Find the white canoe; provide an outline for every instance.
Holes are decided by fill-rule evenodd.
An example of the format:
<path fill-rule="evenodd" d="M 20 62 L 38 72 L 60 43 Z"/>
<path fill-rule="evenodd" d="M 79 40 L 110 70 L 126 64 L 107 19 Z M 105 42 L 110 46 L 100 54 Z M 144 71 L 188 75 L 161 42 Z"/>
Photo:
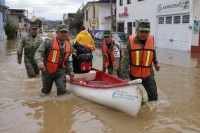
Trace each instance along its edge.
<path fill-rule="evenodd" d="M 142 93 L 139 87 L 142 80 L 140 79 L 135 80 L 128 82 L 128 83 L 124 81 L 117 78 L 115 78 L 107 74 L 95 69 L 96 70 L 92 70 L 88 73 L 80 74 L 75 74 L 75 79 L 79 81 L 77 82 L 73 82 L 73 83 L 69 81 L 69 75 L 66 75 L 67 79 L 67 85 L 66 90 L 75 93 L 75 94 L 84 98 L 103 105 L 113 108 L 120 111 L 125 112 L 133 116 L 137 116 L 137 114 L 139 111 L 141 107 L 142 99 Z"/>

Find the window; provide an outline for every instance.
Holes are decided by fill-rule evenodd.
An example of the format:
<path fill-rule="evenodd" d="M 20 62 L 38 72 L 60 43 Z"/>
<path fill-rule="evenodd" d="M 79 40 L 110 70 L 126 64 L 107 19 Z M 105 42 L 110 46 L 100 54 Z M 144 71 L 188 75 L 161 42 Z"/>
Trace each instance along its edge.
<path fill-rule="evenodd" d="M 88 10 L 86 10 L 86 21 L 88 21 Z"/>
<path fill-rule="evenodd" d="M 128 35 L 131 35 L 132 33 L 132 22 L 127 22 L 128 31 Z"/>
<path fill-rule="evenodd" d="M 97 32 L 94 37 L 95 40 L 98 36 L 99 32 Z"/>
<path fill-rule="evenodd" d="M 164 24 L 164 17 L 159 17 L 158 20 L 158 24 Z"/>
<path fill-rule="evenodd" d="M 103 32 L 99 32 L 98 36 L 97 34 L 97 39 L 101 40 L 103 37 Z"/>
<path fill-rule="evenodd" d="M 3 9 L 2 12 L 3 18 L 3 22 L 6 22 L 6 14 L 7 10 L 5 9 Z"/>
<path fill-rule="evenodd" d="M 131 0 L 127 0 L 127 4 L 131 4 Z"/>
<path fill-rule="evenodd" d="M 95 17 L 95 6 L 94 8 L 94 19 Z"/>
<path fill-rule="evenodd" d="M 116 40 L 121 42 L 122 41 L 127 42 L 127 34 L 121 33 L 114 33 L 112 34 L 113 38 L 117 39 Z"/>
<path fill-rule="evenodd" d="M 2 13 L 2 8 L 4 7 L 0 6 L 0 13 L 1 11 Z M 1 5 L 1 0 L 0 1 L 0 5 Z"/>
<path fill-rule="evenodd" d="M 166 17 L 166 24 L 172 24 L 172 17 Z"/>
<path fill-rule="evenodd" d="M 188 15 L 183 15 L 182 22 L 183 23 L 189 23 L 190 16 Z"/>
<path fill-rule="evenodd" d="M 180 24 L 180 20 L 181 20 L 180 16 L 174 16 L 174 24 Z"/>
<path fill-rule="evenodd" d="M 119 2 L 120 6 L 123 6 L 123 0 L 120 0 L 120 4 Z"/>
<path fill-rule="evenodd" d="M 135 22 L 133 22 L 133 27 L 135 27 Z"/>

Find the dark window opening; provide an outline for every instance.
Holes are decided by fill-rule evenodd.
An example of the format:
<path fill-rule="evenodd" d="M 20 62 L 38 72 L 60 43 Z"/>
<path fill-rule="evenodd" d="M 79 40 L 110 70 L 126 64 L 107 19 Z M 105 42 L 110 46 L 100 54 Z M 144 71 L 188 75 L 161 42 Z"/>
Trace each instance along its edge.
<path fill-rule="evenodd" d="M 189 23 L 190 15 L 184 15 L 182 19 L 182 23 Z"/>
<path fill-rule="evenodd" d="M 133 27 L 135 27 L 135 22 L 133 22 Z"/>
<path fill-rule="evenodd" d="M 172 17 L 166 17 L 166 24 L 172 24 Z"/>
<path fill-rule="evenodd" d="M 120 0 L 120 4 L 119 2 L 120 6 L 123 6 L 123 0 Z"/>
<path fill-rule="evenodd" d="M 159 17 L 158 20 L 158 24 L 164 24 L 164 17 Z"/>
<path fill-rule="evenodd" d="M 179 16 L 174 16 L 174 24 L 180 24 L 181 17 Z"/>
<path fill-rule="evenodd" d="M 132 22 L 127 22 L 128 32 L 127 31 L 128 35 L 130 35 L 132 34 Z"/>
<path fill-rule="evenodd" d="M 88 10 L 86 10 L 86 21 L 88 21 Z"/>

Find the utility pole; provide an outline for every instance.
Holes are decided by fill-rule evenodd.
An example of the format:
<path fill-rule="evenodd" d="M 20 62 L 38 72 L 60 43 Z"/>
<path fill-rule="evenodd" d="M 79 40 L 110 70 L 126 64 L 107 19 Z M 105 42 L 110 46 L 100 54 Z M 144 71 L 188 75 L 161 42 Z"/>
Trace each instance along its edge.
<path fill-rule="evenodd" d="M 112 0 L 110 0 L 110 4 L 111 16 L 111 30 L 113 30 L 113 11 L 112 4 Z"/>
<path fill-rule="evenodd" d="M 35 12 L 33 9 L 33 15 L 34 17 L 34 12 Z"/>
<path fill-rule="evenodd" d="M 94 21 L 95 17 L 95 11 L 94 0 L 93 3 L 93 19 L 92 23 Z M 92 35 L 94 36 L 95 25 L 94 27 L 93 25 L 92 30 L 93 28 Z"/>
<path fill-rule="evenodd" d="M 28 9 L 27 11 L 27 21 L 26 30 L 27 28 L 26 32 L 28 33 L 28 21 L 29 23 L 28 16 Z"/>

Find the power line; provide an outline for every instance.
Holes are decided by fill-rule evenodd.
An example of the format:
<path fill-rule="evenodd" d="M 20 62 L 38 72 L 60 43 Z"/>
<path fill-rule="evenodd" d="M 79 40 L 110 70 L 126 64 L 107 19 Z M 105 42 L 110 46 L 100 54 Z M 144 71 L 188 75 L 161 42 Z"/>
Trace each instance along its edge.
<path fill-rule="evenodd" d="M 61 5 L 65 6 L 67 5 L 74 6 L 81 6 L 79 5 L 66 4 L 58 4 L 54 3 L 56 4 L 20 4 L 20 6 L 29 5 L 27 6 L 34 5 L 32 6 L 37 5 L 60 5 L 63 6 Z"/>
<path fill-rule="evenodd" d="M 6 1 L 6 3 L 14 3 L 25 2 L 35 2 L 33 3 L 37 2 L 34 0 L 19 0 L 17 1 Z M 73 3 L 88 2 L 92 2 L 91 1 L 87 0 L 81 0 L 83 1 L 79 0 L 68 0 L 66 3 L 72 2 Z M 50 1 L 48 0 L 46 1 L 37 1 L 39 2 L 51 2 L 51 3 L 56 1 L 54 0 Z M 62 3 L 65 1 L 60 2 Z M 20 3 L 20 4 L 21 4 L 22 3 Z"/>

